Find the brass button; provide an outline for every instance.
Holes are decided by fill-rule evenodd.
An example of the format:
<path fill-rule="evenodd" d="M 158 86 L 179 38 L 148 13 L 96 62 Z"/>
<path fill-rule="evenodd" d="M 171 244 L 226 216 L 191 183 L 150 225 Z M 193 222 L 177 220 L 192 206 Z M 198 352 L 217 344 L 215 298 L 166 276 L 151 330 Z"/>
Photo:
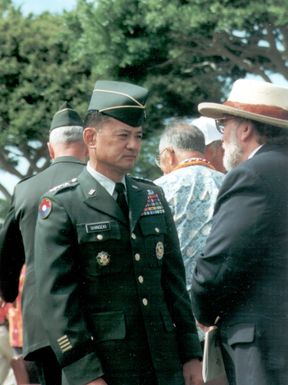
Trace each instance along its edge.
<path fill-rule="evenodd" d="M 133 234 L 132 232 L 131 237 L 131 238 L 135 240 L 137 238 L 134 232 Z"/>
<path fill-rule="evenodd" d="M 148 301 L 147 298 L 143 298 L 142 301 L 143 305 L 146 306 L 148 305 Z"/>
<path fill-rule="evenodd" d="M 141 282 L 141 285 L 144 281 L 144 280 L 143 276 L 139 275 L 141 276 L 138 276 L 138 280 L 140 284 Z"/>
<path fill-rule="evenodd" d="M 160 230 L 157 226 L 155 229 L 156 234 L 157 233 L 161 232 L 160 231 Z"/>
<path fill-rule="evenodd" d="M 141 259 L 139 252 L 138 254 L 137 252 L 134 256 L 135 260 L 138 261 Z"/>
<path fill-rule="evenodd" d="M 102 234 L 99 234 L 95 237 L 99 240 L 103 240 L 103 238 L 104 238 Z"/>

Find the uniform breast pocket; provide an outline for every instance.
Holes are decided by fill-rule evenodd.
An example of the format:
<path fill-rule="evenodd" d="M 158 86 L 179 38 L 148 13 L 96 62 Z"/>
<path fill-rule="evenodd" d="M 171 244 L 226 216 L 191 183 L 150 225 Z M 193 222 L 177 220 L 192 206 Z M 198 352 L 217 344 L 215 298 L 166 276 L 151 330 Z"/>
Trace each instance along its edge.
<path fill-rule="evenodd" d="M 99 222 L 84 224 L 77 224 L 77 231 L 78 241 L 81 253 L 81 264 L 84 270 L 86 277 L 109 274 L 123 270 L 123 264 L 120 263 L 118 256 L 119 252 L 123 246 L 121 242 L 121 232 L 118 222 L 109 221 L 105 222 Z"/>
<path fill-rule="evenodd" d="M 166 251 L 164 247 L 165 236 L 167 233 L 167 227 L 164 215 L 151 215 L 149 216 L 142 217 L 139 223 L 144 240 L 145 247 L 149 264 L 153 267 L 162 265 L 164 256 Z"/>

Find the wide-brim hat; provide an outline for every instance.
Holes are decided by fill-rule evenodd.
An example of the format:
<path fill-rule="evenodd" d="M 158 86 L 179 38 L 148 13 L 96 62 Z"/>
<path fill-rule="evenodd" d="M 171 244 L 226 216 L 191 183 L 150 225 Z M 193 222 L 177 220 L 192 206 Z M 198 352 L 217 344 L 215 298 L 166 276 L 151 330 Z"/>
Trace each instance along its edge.
<path fill-rule="evenodd" d="M 277 127 L 288 128 L 288 87 L 280 86 L 263 81 L 244 79 L 240 79 L 234 82 L 231 92 L 227 100 L 222 104 L 205 102 L 198 105 L 198 109 L 201 114 L 208 117 L 216 119 L 224 118 L 228 115 L 250 119 Z"/>
<path fill-rule="evenodd" d="M 148 95 L 147 89 L 136 85 L 124 82 L 100 80 L 96 82 L 88 109 L 88 111 L 95 110 L 125 123 L 130 126 L 137 127 L 142 125 L 146 117 L 146 109 L 145 105 Z"/>
<path fill-rule="evenodd" d="M 54 129 L 59 127 L 70 126 L 78 126 L 83 127 L 83 121 L 80 116 L 72 107 L 68 102 L 64 102 L 59 109 L 54 115 L 50 126 L 50 132 Z"/>

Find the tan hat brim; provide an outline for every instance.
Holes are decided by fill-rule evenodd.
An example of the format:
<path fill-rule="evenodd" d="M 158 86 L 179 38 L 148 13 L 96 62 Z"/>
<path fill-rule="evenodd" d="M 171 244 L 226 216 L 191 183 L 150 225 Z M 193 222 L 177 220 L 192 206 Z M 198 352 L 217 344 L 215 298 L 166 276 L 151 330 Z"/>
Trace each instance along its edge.
<path fill-rule="evenodd" d="M 240 117 L 253 120 L 272 125 L 277 127 L 288 128 L 288 120 L 279 119 L 242 110 L 238 108 L 227 106 L 222 104 L 214 103 L 200 103 L 198 106 L 198 111 L 203 115 L 215 119 L 220 119 L 225 117 L 228 115 Z"/>

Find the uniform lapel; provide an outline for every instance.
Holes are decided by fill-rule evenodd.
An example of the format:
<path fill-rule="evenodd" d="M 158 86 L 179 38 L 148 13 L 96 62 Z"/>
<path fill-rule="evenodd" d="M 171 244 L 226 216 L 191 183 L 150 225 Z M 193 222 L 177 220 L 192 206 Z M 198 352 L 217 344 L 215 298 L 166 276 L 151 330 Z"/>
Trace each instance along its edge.
<path fill-rule="evenodd" d="M 82 191 L 84 195 L 84 203 L 96 210 L 104 213 L 108 215 L 117 219 L 127 225 L 127 220 L 116 202 L 110 194 L 102 187 L 100 183 L 96 181 L 85 168 L 78 178 Z"/>
<path fill-rule="evenodd" d="M 130 227 L 131 231 L 133 231 L 138 220 L 142 213 L 147 202 L 147 198 L 148 194 L 147 190 L 140 186 L 136 181 L 131 178 L 127 176 L 126 179 L 127 192 L 128 196 L 129 206 Z"/>

